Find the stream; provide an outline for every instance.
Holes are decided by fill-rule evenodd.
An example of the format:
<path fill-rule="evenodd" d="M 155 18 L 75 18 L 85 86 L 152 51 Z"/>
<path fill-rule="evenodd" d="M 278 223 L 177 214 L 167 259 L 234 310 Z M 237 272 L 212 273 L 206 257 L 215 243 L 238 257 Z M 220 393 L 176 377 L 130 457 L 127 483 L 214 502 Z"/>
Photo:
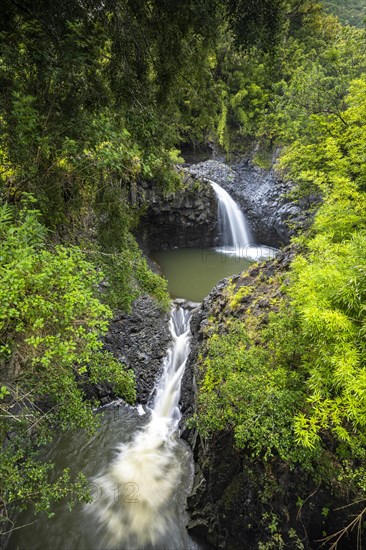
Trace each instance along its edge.
<path fill-rule="evenodd" d="M 126 406 L 121 402 L 102 410 L 100 415 L 101 425 L 96 435 L 92 437 L 82 431 L 60 437 L 47 458 L 55 461 L 57 472 L 68 466 L 73 473 L 81 471 L 91 480 L 91 495 L 95 506 L 109 499 L 127 509 L 135 507 L 135 500 L 139 498 L 139 488 L 133 480 L 129 479 L 128 483 L 119 487 L 114 483 L 93 481 L 96 474 L 116 459 L 116 448 L 122 445 L 130 445 L 136 434 L 145 430 L 151 416 L 139 414 L 138 408 Z M 6 550 L 97 550 L 138 548 L 142 547 L 127 543 L 112 544 L 104 530 L 100 530 L 93 516 L 88 513 L 88 506 L 77 505 L 70 512 L 66 502 L 52 507 L 55 516 L 49 520 L 43 513 L 35 517 L 29 512 L 24 512 L 19 518 L 19 525 L 29 525 L 13 533 Z M 175 488 L 177 498 L 173 500 L 173 508 L 176 515 L 175 522 L 170 524 L 171 530 L 159 546 L 145 544 L 144 549 L 193 549 L 198 548 L 188 537 L 185 529 L 186 517 L 184 510 L 186 494 L 192 480 L 192 462 L 190 449 L 183 440 L 177 439 L 174 448 L 174 462 L 180 469 L 178 482 Z"/>
<path fill-rule="evenodd" d="M 113 549 L 180 550 L 184 549 L 193 550 L 200 548 L 189 536 L 185 528 L 187 521 L 185 503 L 193 478 L 193 463 L 189 446 L 178 435 L 178 427 L 181 415 L 178 405 L 181 381 L 189 351 L 191 311 L 174 304 L 171 312 L 170 327 L 172 342 L 164 362 L 162 376 L 155 389 L 155 395 L 151 407 L 131 407 L 122 402 L 109 405 L 101 413 L 101 427 L 93 437 L 88 437 L 84 431 L 62 435 L 46 458 L 55 462 L 56 471 L 68 466 L 74 472 L 82 471 L 90 480 L 92 503 L 83 506 L 78 505 L 70 512 L 65 502 L 53 508 L 54 518 L 48 519 L 40 514 L 34 522 L 30 512 L 22 513 L 18 524 L 29 525 L 15 532 L 11 538 L 8 548 L 14 550 L 42 550 L 47 547 L 56 550 L 102 550 Z"/>
<path fill-rule="evenodd" d="M 128 550 L 195 550 L 201 548 L 189 536 L 186 529 L 187 519 L 185 504 L 193 479 L 193 458 L 188 444 L 178 437 L 181 414 L 178 406 L 182 376 L 189 353 L 191 311 L 174 303 L 169 323 L 172 342 L 164 361 L 161 379 L 157 382 L 149 407 L 132 407 L 120 402 L 112 403 L 99 411 L 101 425 L 94 437 L 82 432 L 60 435 L 54 446 L 48 450 L 47 459 L 55 463 L 55 475 L 67 466 L 74 473 L 83 472 L 90 481 L 92 503 L 85 505 L 78 505 L 70 512 L 66 502 L 53 507 L 54 516 L 50 519 L 41 514 L 34 519 L 30 511 L 21 514 L 18 525 L 29 524 L 13 533 L 7 550 L 66 550 Z M 229 194 L 214 182 L 210 182 L 217 194 L 220 244 L 216 249 L 179 249 L 167 251 L 156 251 L 153 255 L 167 278 L 171 296 L 200 302 L 222 278 L 243 270 L 254 260 L 265 257 L 273 257 L 276 250 L 269 247 L 253 245 L 250 230 L 242 213 Z"/>

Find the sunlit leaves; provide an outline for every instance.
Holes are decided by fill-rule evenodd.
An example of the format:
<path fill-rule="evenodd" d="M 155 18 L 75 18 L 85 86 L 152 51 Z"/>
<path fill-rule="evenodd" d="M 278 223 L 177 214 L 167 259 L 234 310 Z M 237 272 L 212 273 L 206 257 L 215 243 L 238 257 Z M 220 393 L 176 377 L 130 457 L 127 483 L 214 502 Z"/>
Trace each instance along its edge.
<path fill-rule="evenodd" d="M 301 331 L 308 342 L 308 348 L 302 359 L 309 373 L 308 384 L 310 392 L 308 413 L 296 418 L 295 426 L 298 440 L 306 446 L 314 445 L 323 429 L 331 430 L 336 437 L 356 449 L 365 427 L 365 328 L 366 281 L 365 276 L 366 254 L 366 203 L 364 178 L 365 124 L 366 103 L 364 97 L 365 84 L 364 79 L 359 79 L 351 84 L 349 96 L 345 100 L 348 105 L 337 118 L 318 117 L 319 125 L 313 127 L 313 134 L 306 134 L 289 148 L 282 159 L 283 166 L 288 166 L 291 176 L 303 186 L 306 180 L 316 185 L 323 197 L 323 202 L 318 209 L 313 226 L 313 234 L 307 242 L 307 254 L 297 258 L 293 264 L 291 294 L 293 304 L 300 316 Z"/>
<path fill-rule="evenodd" d="M 106 331 L 111 312 L 98 298 L 97 287 L 103 277 L 76 247 L 57 246 L 53 248 L 47 247 L 47 231 L 40 221 L 40 213 L 32 207 L 33 198 L 28 196 L 19 210 L 4 204 L 0 208 L 0 363 L 3 380 L 7 383 L 0 388 L 1 412 L 1 438 L 9 437 L 3 449 L 0 470 L 2 482 L 1 499 L 9 513 L 14 505 L 21 510 L 33 503 L 36 511 L 49 509 L 51 502 L 66 498 L 88 500 L 86 481 L 82 475 L 73 481 L 66 470 L 54 481 L 49 481 L 52 464 L 40 462 L 37 449 L 52 438 L 56 426 L 63 430 L 79 428 L 95 429 L 96 421 L 91 404 L 84 399 L 83 382 L 95 383 L 106 382 L 112 383 L 116 392 L 130 402 L 135 400 L 134 376 L 110 354 L 102 349 L 101 335 Z M 45 399 L 48 403 L 46 412 L 38 405 Z M 5 529 L 11 529 L 11 521 Z M 6 511 L 4 522 L 8 519 Z"/>

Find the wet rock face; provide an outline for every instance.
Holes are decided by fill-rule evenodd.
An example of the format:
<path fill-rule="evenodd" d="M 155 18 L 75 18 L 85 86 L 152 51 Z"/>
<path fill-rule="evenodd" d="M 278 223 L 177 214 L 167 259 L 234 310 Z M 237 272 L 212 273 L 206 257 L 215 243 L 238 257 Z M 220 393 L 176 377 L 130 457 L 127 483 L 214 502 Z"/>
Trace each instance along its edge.
<path fill-rule="evenodd" d="M 192 359 L 195 355 L 195 351 L 192 352 L 192 345 L 196 347 L 197 345 L 195 340 L 191 338 L 190 343 L 190 351 L 182 378 L 181 387 L 181 392 L 179 404 L 183 419 L 181 425 L 184 426 L 184 420 L 193 414 L 194 410 L 194 397 L 195 393 L 194 370 L 194 362 Z M 182 299 L 175 299 L 174 303 L 190 311 L 192 315 L 190 323 L 191 332 L 192 334 L 192 324 L 195 325 L 198 313 L 200 310 L 200 303 L 198 303 Z"/>
<path fill-rule="evenodd" d="M 292 468 L 275 458 L 266 464 L 258 459 L 254 460 L 243 451 L 236 451 L 231 433 L 216 433 L 209 444 L 204 444 L 198 437 L 194 450 L 196 464 L 194 485 L 188 500 L 188 509 L 190 516 L 188 531 L 200 542 L 207 543 L 217 550 L 258 550 L 260 542 L 264 548 L 302 548 L 306 550 L 313 550 L 323 548 L 321 540 L 325 533 L 334 533 L 350 522 L 346 511 L 341 509 L 343 502 L 335 497 L 326 487 L 317 484 L 311 476 L 299 467 Z M 338 550 L 348 550 L 356 547 L 355 533 L 349 533 L 338 545 Z M 325 510 L 332 510 L 328 517 L 321 513 Z"/>
<path fill-rule="evenodd" d="M 287 197 L 293 185 L 280 179 L 274 168 L 264 169 L 260 168 L 247 159 L 240 160 L 230 166 L 219 160 L 211 159 L 185 167 L 184 189 L 164 197 L 148 186 L 143 191 L 139 201 L 147 206 L 146 213 L 141 217 L 137 234 L 138 240 L 145 251 L 175 248 L 209 247 L 218 245 L 217 224 L 217 201 L 215 193 L 207 180 L 215 181 L 226 190 L 239 205 L 246 216 L 253 233 L 255 242 L 276 247 L 287 244 L 297 228 L 306 226 L 311 219 L 308 212 L 313 203 L 319 200 L 315 197 L 304 198 L 299 202 L 292 201 Z"/>
<path fill-rule="evenodd" d="M 169 312 L 162 312 L 153 299 L 148 296 L 142 296 L 134 300 L 131 314 L 116 313 L 110 325 L 109 331 L 105 338 L 105 348 L 110 351 L 122 362 L 134 371 L 137 384 L 137 399 L 139 403 L 146 404 L 152 394 L 156 381 L 160 376 L 162 371 L 164 358 L 171 340 L 171 335 L 169 329 Z"/>
<path fill-rule="evenodd" d="M 141 217 L 137 233 L 137 239 L 145 251 L 177 248 L 195 248 L 215 246 L 217 238 L 217 204 L 215 194 L 208 183 L 195 181 L 186 174 L 183 189 L 164 197 L 158 194 L 152 189 L 145 189 L 142 203 L 147 204 L 146 213 Z"/>
<path fill-rule="evenodd" d="M 226 190 L 240 206 L 247 218 L 257 242 L 271 246 L 278 246 L 288 243 L 293 233 L 293 229 L 288 225 L 303 225 L 308 217 L 303 213 L 308 205 L 291 202 L 286 196 L 291 189 L 291 184 L 280 179 L 273 169 L 265 170 L 254 165 L 246 159 L 230 166 L 216 160 L 208 160 L 189 167 L 189 172 L 196 177 L 207 178 L 216 182 Z"/>

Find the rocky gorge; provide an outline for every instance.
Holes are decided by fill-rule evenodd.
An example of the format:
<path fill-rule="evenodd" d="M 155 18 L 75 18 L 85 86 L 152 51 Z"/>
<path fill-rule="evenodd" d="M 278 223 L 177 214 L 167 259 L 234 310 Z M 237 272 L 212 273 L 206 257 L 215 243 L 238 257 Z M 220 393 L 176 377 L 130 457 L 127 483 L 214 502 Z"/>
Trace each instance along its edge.
<path fill-rule="evenodd" d="M 219 158 L 218 160 L 212 159 L 192 165 L 187 168 L 189 172 L 193 177 L 206 179 L 215 181 L 228 192 L 240 206 L 245 214 L 250 225 L 256 242 L 275 247 L 288 244 L 291 237 L 299 226 L 303 226 L 306 222 L 308 217 L 306 213 L 314 197 L 299 202 L 289 198 L 292 187 L 291 182 L 284 181 L 274 167 L 275 157 L 270 168 L 265 169 L 258 166 L 249 158 L 239 160 L 229 165 L 225 163 Z"/>
<path fill-rule="evenodd" d="M 300 228 L 306 226 L 311 218 L 309 211 L 318 198 L 311 195 L 298 201 L 291 197 L 292 183 L 283 179 L 275 167 L 275 156 L 270 167 L 265 169 L 258 166 L 249 158 L 244 158 L 228 164 L 220 156 L 196 164 L 184 165 L 180 170 L 184 174 L 182 187 L 178 192 L 162 195 L 152 188 L 147 187 L 139 198 L 139 204 L 146 206 L 136 233 L 138 240 L 145 251 L 175 248 L 184 248 L 216 246 L 217 242 L 217 205 L 215 196 L 209 184 L 210 180 L 214 181 L 226 190 L 239 205 L 245 214 L 252 231 L 256 243 L 277 247 L 288 244 L 292 235 Z"/>
<path fill-rule="evenodd" d="M 183 177 L 181 187 L 175 192 L 164 194 L 146 184 L 132 202 L 143 210 L 135 234 L 147 257 L 151 251 L 178 248 L 203 248 L 216 246 L 218 237 L 217 198 L 209 182 L 211 180 L 216 181 L 233 196 L 245 213 L 252 229 L 256 242 L 278 247 L 289 242 L 292 232 L 291 223 L 305 223 L 307 216 L 305 206 L 289 200 L 287 196 L 291 188 L 290 183 L 282 181 L 273 166 L 267 170 L 255 166 L 250 159 L 243 159 L 229 166 L 221 157 L 178 168 Z M 116 313 L 105 341 L 107 349 L 115 354 L 117 358 L 133 369 L 137 380 L 137 393 L 139 402 L 146 403 L 161 369 L 161 362 L 169 345 L 168 314 L 162 312 L 151 298 L 143 296 L 135 300 L 131 314 Z M 158 269 L 155 263 L 151 263 L 152 269 Z M 186 402 L 183 409 L 190 408 Z M 190 377 L 186 373 L 185 381 Z M 193 319 L 192 326 L 196 326 Z"/>
<path fill-rule="evenodd" d="M 366 59 L 365 0 L 351 0 L 347 9 L 339 9 L 342 0 L 139 1 L 35 2 L 4 0 L 1 19 L 0 278 L 0 396 L 2 447 L 0 466 L 0 549 L 19 550 L 301 550 L 366 550 Z"/>
<path fill-rule="evenodd" d="M 138 200 L 139 204 L 143 211 L 136 233 L 137 240 L 146 254 L 153 250 L 162 250 L 176 248 L 194 248 L 215 246 L 217 239 L 217 208 L 215 195 L 210 185 L 196 178 L 192 178 L 188 172 L 184 172 L 181 187 L 174 193 L 163 194 L 150 187 L 145 187 Z"/>
<path fill-rule="evenodd" d="M 229 319 L 249 316 L 264 325 L 283 294 L 289 267 L 296 253 L 294 246 L 287 248 L 273 259 L 218 283 L 200 305 L 177 299 L 180 306 L 193 310 L 191 322 L 191 349 L 182 383 L 180 406 L 183 414 L 182 434 L 193 450 L 195 465 L 193 488 L 188 499 L 189 531 L 199 542 L 219 549 L 246 550 L 283 548 L 312 549 L 326 533 L 335 532 L 339 526 L 347 524 L 347 514 L 342 508 L 342 500 L 300 468 L 292 468 L 276 456 L 269 462 L 251 456 L 250 452 L 237 448 L 231 430 L 218 432 L 208 439 L 200 436 L 189 422 L 197 409 L 197 383 L 202 375 L 200 364 L 205 353 L 206 342 L 212 332 L 223 333 Z M 216 181 L 232 195 L 246 213 L 256 241 L 276 247 L 287 244 L 297 227 L 306 225 L 310 219 L 309 210 L 316 197 L 300 203 L 288 199 L 291 183 L 282 181 L 273 168 L 266 170 L 256 167 L 248 159 L 229 166 L 219 160 L 208 160 L 185 168 L 184 187 L 177 193 L 163 197 L 148 189 L 144 197 L 147 206 L 138 229 L 138 238 L 145 251 L 182 247 L 215 246 L 217 230 L 216 199 L 209 184 L 210 180 Z M 147 403 L 161 372 L 163 358 L 170 343 L 167 314 L 160 311 L 149 297 L 140 297 L 134 304 L 132 314 L 115 316 L 105 345 L 134 370 L 137 380 L 138 402 Z M 244 292 L 234 310 L 229 307 L 228 288 L 233 286 L 239 297 L 242 288 L 253 289 L 248 293 Z M 348 549 L 353 539 L 346 538 L 341 548 Z M 334 510 L 330 516 L 321 510 Z"/>
<path fill-rule="evenodd" d="M 184 300 L 176 300 L 176 305 L 192 310 L 190 351 L 182 383 L 180 406 L 183 416 L 181 427 L 182 436 L 192 448 L 195 468 L 192 490 L 188 497 L 189 533 L 203 547 L 231 550 L 264 548 L 273 549 L 282 547 L 310 549 L 315 547 L 324 534 L 334 532 L 341 526 L 346 524 L 348 515 L 342 508 L 343 501 L 301 468 L 291 468 L 277 456 L 268 462 L 251 456 L 250 452 L 237 448 L 233 434 L 230 430 L 221 431 L 208 438 L 200 436 L 189 420 L 197 409 L 197 383 L 202 377 L 201 365 L 208 339 L 215 333 L 225 333 L 229 318 L 255 318 L 261 326 L 266 324 L 270 313 L 276 309 L 278 300 L 282 299 L 289 267 L 296 253 L 295 247 L 290 247 L 279 253 L 275 259 L 252 267 L 247 271 L 220 281 L 200 305 Z M 153 390 L 161 374 L 163 361 L 171 341 L 168 326 L 169 315 L 162 312 L 148 296 L 137 298 L 130 314 L 116 314 L 106 339 L 106 347 L 133 369 L 137 380 L 138 402 L 145 405 L 153 395 Z M 241 297 L 234 310 L 230 305 L 233 292 Z M 339 548 L 347 550 L 354 539 L 347 538 Z M 321 514 L 322 510 L 335 510 L 331 515 Z M 244 288 L 254 289 L 249 294 L 239 292 Z"/>
<path fill-rule="evenodd" d="M 105 338 L 105 347 L 115 355 L 117 359 L 133 370 L 136 379 L 138 403 L 145 405 L 151 402 L 154 395 L 154 390 L 162 372 L 164 359 L 171 344 L 171 335 L 169 329 L 169 323 L 170 313 L 162 310 L 151 297 L 145 295 L 136 299 L 130 313 L 116 312 Z M 183 376 L 181 391 L 180 408 L 185 417 L 193 412 L 193 363 L 191 362 L 187 367 Z M 198 310 L 199 304 L 178 298 L 173 303 L 193 312 Z M 109 398 L 105 397 L 107 403 Z"/>

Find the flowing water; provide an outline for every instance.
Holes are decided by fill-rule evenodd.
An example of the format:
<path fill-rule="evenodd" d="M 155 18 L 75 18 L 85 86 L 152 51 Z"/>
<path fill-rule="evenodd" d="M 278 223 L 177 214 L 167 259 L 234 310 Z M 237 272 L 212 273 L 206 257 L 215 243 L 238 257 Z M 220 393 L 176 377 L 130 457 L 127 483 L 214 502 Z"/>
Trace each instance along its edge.
<path fill-rule="evenodd" d="M 219 238 L 220 246 L 216 249 L 221 253 L 248 260 L 253 259 L 251 260 L 269 259 L 274 257 L 278 251 L 277 249 L 263 245 L 254 242 L 253 236 L 248 223 L 243 213 L 238 205 L 232 198 L 229 193 L 214 181 L 208 180 L 216 194 L 218 202 L 218 218 Z"/>
<path fill-rule="evenodd" d="M 91 511 L 102 528 L 107 527 L 106 544 L 120 545 L 124 548 L 142 548 L 151 547 L 171 549 L 180 548 L 171 537 L 177 527 L 177 515 L 174 504 L 174 494 L 181 478 L 181 465 L 176 452 L 178 427 L 181 415 L 178 405 L 181 381 L 189 351 L 189 339 L 190 333 L 189 324 L 190 312 L 178 306 L 173 310 L 170 322 L 170 328 L 173 340 L 173 344 L 167 355 L 162 376 L 157 388 L 150 420 L 144 429 L 136 435 L 130 443 L 121 445 L 117 457 L 102 475 L 94 479 L 96 485 L 130 489 L 129 502 L 123 503 L 110 492 L 91 505 Z"/>
<path fill-rule="evenodd" d="M 278 250 L 268 246 L 254 243 L 249 225 L 239 207 L 227 192 L 215 182 L 208 180 L 215 192 L 218 200 L 218 218 L 219 246 L 211 249 L 178 249 L 154 251 L 151 255 L 153 260 L 157 262 L 168 282 L 168 290 L 173 298 L 179 297 L 198 302 L 202 300 L 221 279 L 245 270 L 255 260 L 274 258 Z"/>
<path fill-rule="evenodd" d="M 16 532 L 10 540 L 9 549 L 34 550 L 49 548 L 53 550 L 151 549 L 168 550 L 197 549 L 197 545 L 189 538 L 185 527 L 187 519 L 184 510 L 187 493 L 193 475 L 191 454 L 186 443 L 179 439 L 178 428 L 181 415 L 178 405 L 181 381 L 189 351 L 190 328 L 190 312 L 176 305 L 172 311 L 170 322 L 172 342 L 164 363 L 162 376 L 156 388 L 153 404 L 146 414 L 142 407 L 131 407 L 123 405 L 104 411 L 101 428 L 93 438 L 87 438 L 83 432 L 69 436 L 63 436 L 48 458 L 55 460 L 57 467 L 70 466 L 74 472 L 83 471 L 91 480 L 93 500 L 90 504 L 75 509 L 70 513 L 64 505 L 56 506 L 56 516 L 50 520 L 43 517 L 31 525 Z M 20 525 L 32 520 L 30 514 L 25 512 L 20 519 Z"/>
<path fill-rule="evenodd" d="M 101 415 L 101 427 L 93 437 L 84 432 L 59 435 L 58 441 L 45 458 L 55 463 L 55 475 L 67 466 L 74 473 L 83 472 L 91 481 L 93 498 L 91 504 L 75 507 L 71 513 L 65 504 L 59 504 L 51 510 L 56 514 L 51 520 L 42 515 L 35 518 L 30 512 L 23 513 L 19 519 L 19 525 L 30 523 L 27 527 L 14 531 L 7 550 L 42 550 L 50 548 L 54 550 L 128 550 L 186 550 L 199 548 L 189 537 L 186 530 L 185 502 L 193 476 L 192 454 L 186 443 L 179 438 L 180 409 L 178 405 L 182 378 L 189 351 L 190 329 L 190 311 L 174 305 L 170 321 L 172 344 L 165 359 L 161 378 L 156 387 L 151 408 L 132 407 L 119 403 L 104 409 Z M 218 197 L 218 213 L 221 245 L 218 249 L 200 250 L 176 250 L 155 253 L 155 257 L 168 279 L 171 295 L 200 302 L 221 278 L 244 270 L 252 259 L 274 256 L 276 249 L 251 244 L 252 237 L 247 223 L 238 206 L 224 190 L 214 182 L 210 182 Z"/>
<path fill-rule="evenodd" d="M 253 240 L 249 225 L 238 205 L 231 197 L 228 192 L 216 183 L 212 181 L 209 181 L 216 194 L 218 199 L 218 221 L 221 246 L 234 248 L 239 245 L 241 247 L 253 243 Z"/>

